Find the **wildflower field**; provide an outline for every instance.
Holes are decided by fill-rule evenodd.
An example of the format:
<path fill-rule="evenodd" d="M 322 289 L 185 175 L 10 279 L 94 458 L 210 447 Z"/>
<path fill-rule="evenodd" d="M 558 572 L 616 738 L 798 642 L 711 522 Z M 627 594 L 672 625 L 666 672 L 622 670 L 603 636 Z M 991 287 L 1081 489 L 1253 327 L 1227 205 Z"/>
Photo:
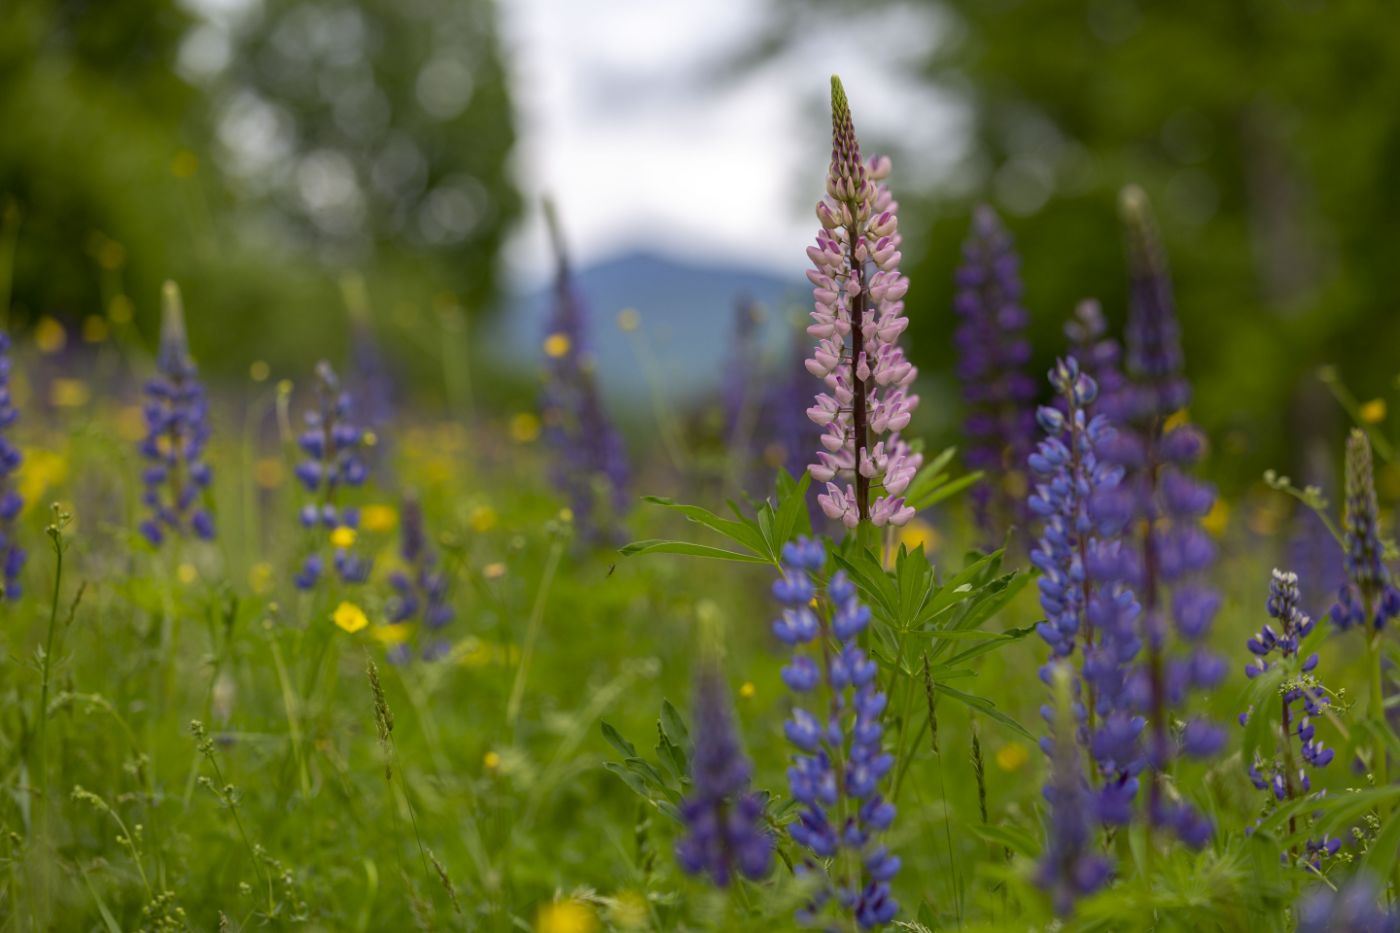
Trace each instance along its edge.
<path fill-rule="evenodd" d="M 284 324 L 201 310 L 233 300 L 201 281 L 126 282 L 127 247 L 96 234 L 87 243 L 101 304 L 77 316 L 33 300 L 55 228 L 26 174 L 0 174 L 0 457 L 0 931 L 322 930 L 327 931 L 1046 930 L 1400 931 L 1400 557 L 1394 539 L 1400 490 L 1393 348 L 1378 338 L 1365 352 L 1388 381 L 1310 365 L 1291 398 L 1317 397 L 1308 444 L 1265 448 L 1279 461 L 1260 477 L 1248 426 L 1185 351 L 1233 334 L 1231 320 L 1183 313 L 1199 296 L 1173 279 L 1157 189 L 1127 176 L 1084 210 L 1111 233 L 1116 265 L 1065 308 L 1041 302 L 1012 232 L 1040 222 L 987 201 L 957 213 L 962 240 L 917 233 L 923 257 L 906 259 L 905 161 L 878 154 L 862 134 L 862 86 L 829 78 L 830 142 L 810 151 L 814 236 L 789 269 L 807 280 L 785 308 L 744 298 L 708 312 L 727 360 L 700 398 L 666 390 L 682 369 L 654 352 L 650 313 L 596 303 L 585 286 L 568 213 L 532 191 L 523 199 L 547 232 L 547 318 L 532 330 L 528 364 L 511 363 L 504 339 L 438 292 L 427 324 L 380 295 L 432 269 L 395 253 L 396 276 L 367 280 L 328 248 L 332 306 Z M 598 347 L 622 340 L 649 390 L 624 405 Z M 936 312 L 914 270 L 956 266 Z M 1277 365 L 1259 348 L 1231 362 L 1244 384 Z M 417 98 L 429 114 L 456 99 L 420 76 Z M 936 345 L 949 362 L 934 373 L 916 348 Z M 182 148 L 172 178 L 204 171 Z M 502 180 L 497 220 L 515 210 Z"/>

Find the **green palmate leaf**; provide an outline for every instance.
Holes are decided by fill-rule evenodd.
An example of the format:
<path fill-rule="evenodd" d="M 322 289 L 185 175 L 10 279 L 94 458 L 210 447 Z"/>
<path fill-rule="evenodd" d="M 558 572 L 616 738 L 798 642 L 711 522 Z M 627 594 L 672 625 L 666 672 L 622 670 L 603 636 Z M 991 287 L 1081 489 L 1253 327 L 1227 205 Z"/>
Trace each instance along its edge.
<path fill-rule="evenodd" d="M 896 558 L 895 579 L 899 600 L 899 616 L 898 627 L 902 631 L 910 627 L 913 620 L 926 602 L 933 587 L 933 570 L 920 543 L 911 553 L 901 546 Z"/>
<path fill-rule="evenodd" d="M 605 740 L 625 757 L 637 757 L 637 749 L 628 741 L 608 722 L 601 721 L 601 730 Z"/>
<path fill-rule="evenodd" d="M 797 480 L 780 468 L 777 479 L 777 507 L 774 525 L 774 552 L 780 553 L 782 546 L 798 536 L 811 534 L 811 521 L 806 499 L 811 480 L 810 475 L 804 470 Z"/>
<path fill-rule="evenodd" d="M 717 547 L 676 540 L 656 539 L 648 539 L 630 543 L 620 549 L 621 553 L 627 557 L 650 553 L 666 553 L 710 559 L 749 563 L 768 564 L 772 562 L 766 557 L 732 551 Z"/>
<path fill-rule="evenodd" d="M 916 622 L 917 626 L 931 621 L 944 611 L 958 603 L 975 589 L 975 585 L 983 573 L 992 572 L 991 568 L 998 566 L 1003 551 L 996 551 L 991 554 L 979 557 L 943 585 L 923 608 Z"/>
<path fill-rule="evenodd" d="M 986 653 L 1001 649 L 1009 643 L 1021 639 L 1035 631 L 1034 625 L 1010 630 L 1003 633 L 975 632 L 951 632 L 945 633 L 933 632 L 935 639 L 942 639 L 946 635 L 950 636 L 975 634 L 989 637 L 982 642 L 954 655 L 944 662 L 943 666 L 950 666 L 965 662 Z"/>
<path fill-rule="evenodd" d="M 929 508 L 964 491 L 974 485 L 984 477 L 983 471 L 977 471 L 951 480 L 924 493 L 917 498 L 912 500 L 906 499 L 906 504 L 914 507 L 916 511 Z"/>
<path fill-rule="evenodd" d="M 679 713 L 670 701 L 663 699 L 658 726 L 662 734 L 678 747 L 683 749 L 689 746 L 689 737 L 687 728 Z"/>
<path fill-rule="evenodd" d="M 648 800 L 653 800 L 648 790 L 647 782 L 640 776 L 617 762 L 609 761 L 604 763 L 605 769 L 619 777 L 626 785 L 638 795 Z"/>
<path fill-rule="evenodd" d="M 726 519 L 702 507 L 677 503 L 667 497 L 645 496 L 644 501 L 664 507 L 680 513 L 690 521 L 708 528 L 757 554 L 763 554 L 766 550 L 764 537 L 760 533 L 758 527 L 749 521 Z"/>
<path fill-rule="evenodd" d="M 883 568 L 878 558 L 867 548 L 851 540 L 846 548 L 833 554 L 836 562 L 847 574 L 860 592 L 861 596 L 888 622 L 898 628 L 900 596 L 897 584 Z"/>
<path fill-rule="evenodd" d="M 1016 720 L 996 707 L 995 703 L 984 697 L 958 690 L 940 682 L 935 682 L 935 688 L 937 692 L 964 704 L 1009 728 L 1018 735 L 1034 743 L 1035 738 Z"/>

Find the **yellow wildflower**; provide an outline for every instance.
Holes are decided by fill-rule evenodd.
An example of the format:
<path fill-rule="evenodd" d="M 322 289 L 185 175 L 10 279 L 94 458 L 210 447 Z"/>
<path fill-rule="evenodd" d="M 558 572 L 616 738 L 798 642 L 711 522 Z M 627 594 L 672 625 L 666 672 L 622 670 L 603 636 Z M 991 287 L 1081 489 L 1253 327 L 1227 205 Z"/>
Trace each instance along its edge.
<path fill-rule="evenodd" d="M 491 507 L 483 505 L 477 507 L 470 513 L 469 522 L 474 531 L 483 533 L 493 528 L 497 523 L 497 514 Z"/>
<path fill-rule="evenodd" d="M 506 565 L 502 562 L 494 562 L 484 567 L 482 572 L 484 577 L 488 579 L 498 579 L 506 574 Z"/>
<path fill-rule="evenodd" d="M 249 371 L 249 376 L 252 381 L 258 383 L 266 381 L 270 375 L 270 366 L 266 361 L 258 360 L 250 364 Z"/>
<path fill-rule="evenodd" d="M 254 592 L 260 594 L 265 593 L 270 589 L 273 575 L 273 566 L 267 562 L 258 562 L 250 567 L 248 575 L 249 586 Z"/>
<path fill-rule="evenodd" d="M 344 549 L 352 547 L 355 543 L 357 536 L 355 529 L 342 525 L 337 527 L 331 532 L 330 541 L 333 546 L 340 549 Z"/>
<path fill-rule="evenodd" d="M 1213 536 L 1219 537 L 1223 535 L 1227 528 L 1229 519 L 1230 508 L 1223 498 L 1217 497 L 1210 510 L 1201 520 L 1202 527 Z"/>
<path fill-rule="evenodd" d="M 594 910 L 577 900 L 568 899 L 541 907 L 537 917 L 536 926 L 537 933 L 593 933 L 600 928 Z"/>
<path fill-rule="evenodd" d="M 512 417 L 509 426 L 509 432 L 512 439 L 518 443 L 529 443 L 534 441 L 538 438 L 541 428 L 540 420 L 535 414 L 528 412 L 521 412 Z"/>
<path fill-rule="evenodd" d="M 931 524 L 923 519 L 915 518 L 899 530 L 899 543 L 911 551 L 922 544 L 926 552 L 930 553 L 936 550 L 941 542 L 941 536 L 936 528 Z"/>
<path fill-rule="evenodd" d="M 488 750 L 483 757 L 483 765 L 488 771 L 493 771 L 500 767 L 501 757 L 495 750 Z"/>
<path fill-rule="evenodd" d="M 552 358 L 559 358 L 568 353 L 572 345 L 569 337 L 562 333 L 552 333 L 547 336 L 543 344 L 543 348 L 546 355 Z"/>
<path fill-rule="evenodd" d="M 361 515 L 361 524 L 367 532 L 380 533 L 392 530 L 397 525 L 397 512 L 394 507 L 380 504 L 373 504 L 363 507 Z"/>
<path fill-rule="evenodd" d="M 568 506 L 560 509 L 558 516 L 559 521 L 570 525 L 573 521 L 574 517 L 572 510 Z"/>
<path fill-rule="evenodd" d="M 352 634 L 365 628 L 368 624 L 368 620 L 363 610 L 356 605 L 347 601 L 343 601 L 337 606 L 332 615 L 333 622 L 344 631 Z"/>
<path fill-rule="evenodd" d="M 1010 772 L 1017 771 L 1027 763 L 1029 756 L 1025 746 L 1020 743 L 1014 742 L 1003 746 L 996 751 L 995 758 L 996 763 L 1003 771 Z"/>
<path fill-rule="evenodd" d="M 94 314 L 87 316 L 84 320 L 82 328 L 82 337 L 85 342 L 92 343 L 101 343 L 108 338 L 110 331 L 109 326 L 105 318 L 99 315 Z"/>
<path fill-rule="evenodd" d="M 1387 415 L 1387 404 L 1384 398 L 1375 398 L 1361 405 L 1359 411 L 1360 419 L 1367 424 L 1378 424 L 1384 421 Z"/>
<path fill-rule="evenodd" d="M 640 326 L 641 321 L 640 314 L 636 309 L 630 308 L 621 310 L 617 316 L 617 323 L 619 328 L 625 332 L 629 332 L 636 331 Z"/>
<path fill-rule="evenodd" d="M 41 353 L 52 354 L 62 351 L 67 344 L 67 335 L 64 326 L 53 317 L 45 315 L 37 323 L 34 333 L 34 341 Z"/>
<path fill-rule="evenodd" d="M 91 393 L 87 383 L 79 379 L 59 377 L 53 380 L 50 385 L 50 401 L 53 406 L 60 408 L 77 408 L 87 404 L 91 397 Z"/>
<path fill-rule="evenodd" d="M 751 682 L 744 682 L 739 689 L 739 696 L 746 700 L 753 699 L 756 694 L 756 690 L 755 685 Z"/>
<path fill-rule="evenodd" d="M 193 583 L 198 577 L 197 569 L 191 563 L 181 563 L 177 569 L 177 578 L 183 584 L 188 585 Z"/>

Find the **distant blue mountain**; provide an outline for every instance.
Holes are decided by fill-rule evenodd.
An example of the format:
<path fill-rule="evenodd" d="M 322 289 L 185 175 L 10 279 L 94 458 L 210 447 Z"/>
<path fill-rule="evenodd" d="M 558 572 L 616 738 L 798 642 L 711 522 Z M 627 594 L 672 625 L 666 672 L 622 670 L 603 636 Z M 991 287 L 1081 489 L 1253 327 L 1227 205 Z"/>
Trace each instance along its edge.
<path fill-rule="evenodd" d="M 639 250 L 578 269 L 575 281 L 587 305 L 600 382 L 605 394 L 616 403 L 631 406 L 644 405 L 651 387 L 636 348 L 637 333 L 624 333 L 617 325 L 618 312 L 628 308 L 637 309 L 641 318 L 640 333 L 653 359 L 651 364 L 663 391 L 674 401 L 710 393 L 718 388 L 735 327 L 735 308 L 742 295 L 760 304 L 766 311 L 761 338 L 767 354 L 777 359 L 792 339 L 792 322 L 804 313 L 810 298 L 802 280 L 786 281 L 767 272 L 730 265 L 691 263 Z M 552 298 L 550 281 L 516 289 L 506 308 L 494 318 L 498 343 L 512 358 L 533 366 L 541 360 L 541 344 Z"/>

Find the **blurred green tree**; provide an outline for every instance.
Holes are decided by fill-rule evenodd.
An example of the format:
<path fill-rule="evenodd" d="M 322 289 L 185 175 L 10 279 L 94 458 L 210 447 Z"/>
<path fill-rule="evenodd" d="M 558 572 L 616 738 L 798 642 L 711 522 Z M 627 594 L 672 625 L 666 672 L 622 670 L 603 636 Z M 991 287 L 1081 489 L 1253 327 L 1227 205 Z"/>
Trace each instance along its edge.
<path fill-rule="evenodd" d="M 1400 115 L 1400 19 L 1390 5 L 1366 0 L 1275 0 L 1144 2 L 1140 0 L 819 0 L 818 4 L 776 1 L 772 30 L 755 42 L 755 58 L 778 53 L 807 29 L 829 27 L 831 19 L 896 13 L 926 26 L 922 48 L 916 34 L 896 43 L 913 78 L 945 93 L 965 114 L 971 142 L 941 184 L 903 199 L 911 212 L 911 240 L 923 255 L 912 269 L 911 317 L 935 323 L 911 328 L 917 356 L 931 374 L 946 372 L 951 359 L 951 279 L 971 202 L 988 199 L 1006 216 L 1021 249 L 1040 373 L 1066 344 L 1059 328 L 1078 298 L 1100 296 L 1114 324 L 1121 327 L 1126 287 L 1114 200 L 1124 183 L 1140 183 L 1155 201 L 1175 274 L 1189 371 L 1197 390 L 1193 411 L 1230 455 L 1223 469 L 1246 479 L 1304 449 L 1288 442 L 1334 407 L 1317 401 L 1316 366 L 1333 361 L 1364 399 L 1394 388 L 1395 355 L 1375 350 L 1400 344 L 1392 278 L 1400 225 Z"/>

